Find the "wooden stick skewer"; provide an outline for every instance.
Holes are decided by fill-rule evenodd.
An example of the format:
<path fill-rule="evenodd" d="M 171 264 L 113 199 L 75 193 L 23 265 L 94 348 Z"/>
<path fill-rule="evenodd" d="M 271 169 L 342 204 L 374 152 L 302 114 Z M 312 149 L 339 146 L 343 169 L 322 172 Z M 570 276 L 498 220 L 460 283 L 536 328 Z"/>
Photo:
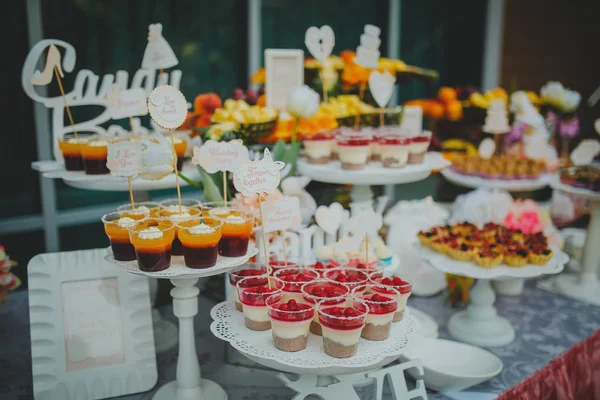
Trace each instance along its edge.
<path fill-rule="evenodd" d="M 280 231 L 280 236 L 282 241 L 283 253 L 284 261 L 284 265 L 287 269 L 288 264 L 287 259 L 287 249 L 285 235 L 285 231 Z"/>
<path fill-rule="evenodd" d="M 224 202 L 224 207 L 227 207 L 227 172 L 225 171 L 223 171 L 223 184 Z"/>
<path fill-rule="evenodd" d="M 133 117 L 131 116 L 130 115 L 129 119 L 131 131 L 133 136 L 136 136 L 135 128 L 134 126 Z"/>
<path fill-rule="evenodd" d="M 174 156 L 174 163 L 173 167 L 175 172 L 178 201 L 179 209 L 179 214 L 183 213 L 182 212 L 181 195 L 179 178 L 177 164 L 177 158 L 178 157 Z M 169 129 L 174 155 L 175 153 L 175 147 L 173 134 L 173 130 Z"/>
<path fill-rule="evenodd" d="M 261 229 L 263 245 L 265 261 L 265 263 L 267 274 L 268 287 L 271 289 L 270 272 L 269 258 L 267 248 L 267 244 L 265 230 L 263 222 L 262 203 L 260 194 L 257 193 L 259 204 L 259 208 L 261 223 Z"/>
<path fill-rule="evenodd" d="M 129 190 L 130 200 L 132 208 L 132 210 L 135 210 L 135 206 L 133 193 L 132 190 L 131 177 L 128 177 L 128 182 Z"/>
<path fill-rule="evenodd" d="M 68 117 L 73 130 L 73 133 L 76 138 L 78 137 L 78 134 L 75 128 L 74 120 L 73 119 L 70 109 L 68 105 L 66 97 L 60 76 L 60 75 L 56 66 L 55 65 L 53 69 L 58 83 L 59 89 L 64 101 L 65 108 L 67 112 Z"/>
<path fill-rule="evenodd" d="M 366 82 L 361 82 L 359 92 L 359 100 L 361 101 L 363 100 L 366 87 Z M 357 129 L 358 129 L 359 124 L 360 120 L 360 113 L 358 113 L 355 117 L 355 121 L 354 128 Z"/>

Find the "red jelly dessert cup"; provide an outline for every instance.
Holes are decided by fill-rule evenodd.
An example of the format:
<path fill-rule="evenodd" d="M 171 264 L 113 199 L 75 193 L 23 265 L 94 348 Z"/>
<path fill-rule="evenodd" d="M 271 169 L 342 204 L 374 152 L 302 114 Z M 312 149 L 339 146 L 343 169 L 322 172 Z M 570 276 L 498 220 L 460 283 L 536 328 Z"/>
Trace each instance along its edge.
<path fill-rule="evenodd" d="M 370 145 L 373 138 L 369 135 L 357 135 L 355 136 L 338 136 L 336 143 L 338 151 L 338 156 L 342 164 L 342 169 L 355 170 L 363 169 L 369 160 L 370 154 Z"/>
<path fill-rule="evenodd" d="M 331 154 L 336 140 L 333 132 L 317 132 L 315 135 L 303 138 L 303 142 L 308 161 L 310 164 L 325 164 L 329 162 L 331 158 Z"/>
<path fill-rule="evenodd" d="M 399 292 L 395 289 L 388 286 L 372 285 L 371 289 L 373 293 L 366 295 L 359 295 L 360 288 L 356 288 L 353 294 L 365 302 L 369 308 L 369 313 L 367 317 L 366 323 L 361 335 L 364 339 L 376 341 L 386 340 L 389 337 L 394 316 L 398 306 L 398 302 Z M 380 292 L 380 290 L 386 293 Z"/>
<path fill-rule="evenodd" d="M 258 286 L 251 286 L 247 287 L 247 279 L 256 282 L 256 277 L 247 277 L 238 282 L 239 298 L 242 303 L 245 322 L 246 327 L 251 330 L 262 331 L 271 329 L 271 324 L 266 305 L 266 299 L 272 295 L 280 292 L 280 288 L 270 287 L 265 284 Z"/>
<path fill-rule="evenodd" d="M 295 266 L 297 267 L 290 267 L 277 270 L 273 275 L 274 280 L 277 287 L 282 289 L 283 292 L 288 293 L 301 293 L 301 289 L 304 284 L 314 281 L 320 278 L 320 276 L 318 272 L 309 268 L 304 268 Z"/>
<path fill-rule="evenodd" d="M 348 287 L 350 291 L 360 286 L 362 290 L 358 289 L 362 294 L 367 288 L 369 276 L 363 269 L 353 268 L 343 268 L 335 268 L 324 271 L 324 275 L 323 276 L 326 280 L 338 283 Z"/>
<path fill-rule="evenodd" d="M 302 350 L 306 348 L 310 324 L 313 318 L 315 311 L 315 305 L 297 302 L 295 299 L 286 299 L 282 293 L 278 293 L 268 297 L 266 301 L 268 313 L 271 322 L 272 334 L 275 346 L 277 349 L 288 352 L 293 352 Z"/>
<path fill-rule="evenodd" d="M 193 218 L 182 221 L 177 224 L 178 232 L 178 237 L 181 242 L 185 264 L 190 268 L 200 269 L 212 267 L 216 265 L 218 253 L 218 245 L 221 238 L 223 221 L 213 218 Z"/>
<path fill-rule="evenodd" d="M 324 263 L 319 261 L 315 262 L 317 263 L 305 265 L 307 266 L 305 267 L 315 270 L 322 276 L 326 271 L 330 269 L 336 268 L 339 267 L 335 265 L 330 263 Z"/>
<path fill-rule="evenodd" d="M 63 157 L 66 171 L 83 171 L 84 169 L 83 161 L 81 153 L 82 147 L 96 136 L 92 134 L 79 133 L 76 138 L 73 133 L 67 133 L 58 141 L 58 145 Z"/>
<path fill-rule="evenodd" d="M 302 299 L 305 302 L 312 304 L 316 304 L 322 301 L 329 305 L 345 305 L 347 301 L 350 291 L 346 286 L 323 279 L 319 279 L 305 284 L 301 287 Z M 315 316 L 311 324 L 310 331 L 314 334 L 321 335 L 321 327 L 318 321 L 318 317 L 315 312 Z"/>
<path fill-rule="evenodd" d="M 386 292 L 380 291 L 378 285 L 393 287 L 395 289 L 401 294 L 398 297 L 398 306 L 392 322 L 398 322 L 402 320 L 407 305 L 407 301 L 411 294 L 412 288 L 412 283 L 403 280 L 399 277 L 382 277 L 372 274 L 370 278 L 370 282 L 373 283 L 370 290 L 375 293 L 386 294 Z"/>
<path fill-rule="evenodd" d="M 211 216 L 222 219 L 224 223 L 223 228 L 223 235 L 219 245 L 219 255 L 226 257 L 240 257 L 246 255 L 248 248 L 248 243 L 254 224 L 255 215 L 248 212 L 237 210 L 233 210 L 229 211 L 228 215 L 224 217 L 214 215 L 211 209 Z"/>
<path fill-rule="evenodd" d="M 424 131 L 420 134 L 410 138 L 410 146 L 408 160 L 408 164 L 415 164 L 422 163 L 429 147 L 432 137 L 432 133 L 428 131 Z"/>
<path fill-rule="evenodd" d="M 322 329 L 323 342 L 325 354 L 337 358 L 347 358 L 355 355 L 356 353 L 362 330 L 364 329 L 369 310 L 368 305 L 363 301 L 359 299 L 354 299 L 351 305 L 328 305 L 324 302 L 319 304 L 317 313 L 319 322 Z"/>
<path fill-rule="evenodd" d="M 104 225 L 105 232 L 109 238 L 111 249 L 113 253 L 113 257 L 118 261 L 132 261 L 136 259 L 135 249 L 130 240 L 128 228 L 139 222 L 143 221 L 149 216 L 144 213 L 133 213 L 126 211 L 118 211 L 107 214 L 102 217 L 102 221 Z"/>
<path fill-rule="evenodd" d="M 172 255 L 179 256 L 183 256 L 183 246 L 179 238 L 179 229 L 177 225 L 181 222 L 192 217 L 196 217 L 200 215 L 199 201 L 194 199 L 181 199 L 181 208 L 179 204 L 179 200 L 175 198 L 162 201 L 160 204 L 161 207 L 159 213 L 161 217 L 167 218 L 174 222 L 176 226 L 175 231 L 175 238 L 172 245 Z"/>
<path fill-rule="evenodd" d="M 84 168 L 86 174 L 98 175 L 99 174 L 109 174 L 110 171 L 106 165 L 108 154 L 108 140 L 105 138 L 97 138 L 86 143 L 81 147 L 81 155 Z"/>
<path fill-rule="evenodd" d="M 230 283 L 233 287 L 233 291 L 235 304 L 237 310 L 243 312 L 242 305 L 239 300 L 238 289 L 237 285 L 239 281 L 247 277 L 262 277 L 256 280 L 256 286 L 264 285 L 267 281 L 266 269 L 264 266 L 254 263 L 250 263 L 240 268 L 233 271 L 228 274 Z"/>
<path fill-rule="evenodd" d="M 175 233 L 175 225 L 172 221 L 162 218 L 147 218 L 147 219 L 129 228 L 129 233 L 131 242 L 134 246 L 138 263 L 140 270 L 148 272 L 154 272 L 163 270 L 169 268 L 171 259 L 171 248 Z"/>

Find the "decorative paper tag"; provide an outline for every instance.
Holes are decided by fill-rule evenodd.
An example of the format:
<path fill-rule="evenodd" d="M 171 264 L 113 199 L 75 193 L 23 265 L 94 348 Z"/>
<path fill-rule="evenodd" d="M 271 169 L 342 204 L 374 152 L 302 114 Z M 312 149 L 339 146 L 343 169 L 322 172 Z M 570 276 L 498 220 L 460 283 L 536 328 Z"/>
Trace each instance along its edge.
<path fill-rule="evenodd" d="M 137 116 L 142 116 L 148 114 L 147 99 L 146 93 L 142 88 L 126 90 L 121 90 L 118 85 L 113 85 L 112 92 L 107 97 L 107 101 L 112 119 L 119 119 Z"/>
<path fill-rule="evenodd" d="M 281 178 L 280 171 L 284 168 L 285 163 L 278 161 L 273 161 L 269 148 L 265 148 L 263 158 L 258 161 L 252 161 L 243 165 L 234 171 L 234 187 L 246 197 L 263 193 L 267 194 L 273 191 L 279 184 Z"/>
<path fill-rule="evenodd" d="M 423 130 L 423 121 L 422 108 L 419 106 L 402 106 L 402 113 L 401 128 L 406 131 L 410 134 L 421 134 Z"/>
<path fill-rule="evenodd" d="M 390 74 L 386 71 L 382 73 L 378 71 L 372 71 L 369 77 L 369 88 L 372 95 L 375 101 L 376 101 L 380 108 L 385 108 L 391 98 L 393 94 L 394 86 L 396 78 Z"/>
<path fill-rule="evenodd" d="M 306 31 L 305 38 L 305 44 L 311 55 L 322 63 L 331 55 L 335 44 L 335 37 L 332 27 L 325 25 L 320 28 L 313 26 Z"/>
<path fill-rule="evenodd" d="M 199 165 L 209 173 L 214 173 L 218 171 L 233 171 L 250 161 L 248 148 L 244 146 L 242 140 L 238 139 L 227 142 L 219 142 L 212 140 L 207 141 L 200 147 L 194 147 L 194 155 L 192 159 L 192 164 Z"/>
<path fill-rule="evenodd" d="M 597 140 L 591 139 L 586 139 L 581 141 L 577 147 L 573 150 L 570 156 L 572 162 L 576 165 L 584 165 L 591 164 L 596 156 L 600 153 L 600 144 Z"/>
<path fill-rule="evenodd" d="M 496 149 L 496 146 L 494 140 L 490 138 L 486 138 L 481 142 L 478 149 L 479 155 L 481 158 L 485 159 L 489 159 L 493 156 Z"/>
<path fill-rule="evenodd" d="M 183 124 L 187 115 L 187 103 L 185 98 L 181 92 L 173 86 L 167 85 L 163 85 L 155 88 L 151 93 L 148 99 L 148 109 L 153 120 L 161 127 L 165 129 L 176 129 Z"/>
<path fill-rule="evenodd" d="M 335 234 L 339 228 L 341 224 L 343 215 L 344 208 L 340 203 L 334 202 L 328 207 L 323 205 L 318 207 L 315 216 L 315 220 L 318 226 L 326 232 L 330 234 Z"/>
<path fill-rule="evenodd" d="M 108 147 L 107 168 L 111 171 L 111 175 L 123 177 L 135 177 L 141 172 L 143 167 L 142 162 L 142 154 L 141 143 L 137 142 L 119 142 L 109 144 Z"/>
<path fill-rule="evenodd" d="M 61 56 L 60 52 L 57 47 L 53 44 L 51 44 L 48 49 L 48 52 L 44 69 L 44 73 L 38 70 L 36 70 L 30 79 L 31 85 L 42 86 L 49 84 L 52 80 L 54 76 L 54 69 L 57 68 L 60 77 L 64 77 L 61 65 Z"/>
<path fill-rule="evenodd" d="M 178 64 L 178 60 L 171 47 L 162 35 L 162 24 L 158 23 L 149 25 L 148 42 L 144 54 L 142 62 L 142 69 L 157 70 L 170 68 L 175 66 Z"/>
<path fill-rule="evenodd" d="M 299 199 L 296 197 L 290 197 L 277 200 L 270 200 L 262 202 L 263 224 L 265 232 L 279 231 L 298 227 L 301 223 L 301 218 L 299 204 Z"/>

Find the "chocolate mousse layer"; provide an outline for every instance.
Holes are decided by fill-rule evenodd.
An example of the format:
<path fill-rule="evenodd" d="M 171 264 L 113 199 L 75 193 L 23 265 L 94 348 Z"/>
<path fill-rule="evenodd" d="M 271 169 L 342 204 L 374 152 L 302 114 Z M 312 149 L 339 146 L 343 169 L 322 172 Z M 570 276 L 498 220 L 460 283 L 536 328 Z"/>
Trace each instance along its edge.
<path fill-rule="evenodd" d="M 296 338 L 286 339 L 279 337 L 273 332 L 274 345 L 278 349 L 282 351 L 290 352 L 294 352 L 302 350 L 306 348 L 307 340 L 307 336 L 303 336 L 303 335 L 295 337 Z"/>
<path fill-rule="evenodd" d="M 269 321 L 260 322 L 245 318 L 245 324 L 247 328 L 256 331 L 263 331 L 271 329 L 271 322 Z"/>
<path fill-rule="evenodd" d="M 324 349 L 325 353 L 332 357 L 339 358 L 347 358 L 355 355 L 357 351 L 358 343 L 350 346 L 346 346 L 338 342 L 336 342 L 331 339 L 324 337 L 323 340 Z"/>
<path fill-rule="evenodd" d="M 393 322 L 398 322 L 402 320 L 403 319 L 404 311 L 404 310 L 402 311 L 396 311 L 393 318 Z"/>
<path fill-rule="evenodd" d="M 242 312 L 243 312 L 243 308 L 241 303 L 237 302 L 235 302 L 235 307 L 237 311 Z"/>
<path fill-rule="evenodd" d="M 398 159 L 392 158 L 387 158 L 382 161 L 384 167 L 385 166 L 387 168 L 401 168 L 405 166 L 403 165 L 401 165 Z"/>
<path fill-rule="evenodd" d="M 411 164 L 415 164 L 422 163 L 424 160 L 425 156 L 425 152 L 423 153 L 410 153 L 408 159 L 408 163 Z"/>
<path fill-rule="evenodd" d="M 308 156 L 308 162 L 311 164 L 326 164 L 329 162 L 330 158 L 329 156 L 325 156 L 317 158 L 315 158 Z"/>
<path fill-rule="evenodd" d="M 370 323 L 366 323 L 366 324 L 361 333 L 361 337 L 368 340 L 377 341 L 386 340 L 389 336 L 390 330 L 392 321 L 384 325 L 374 325 Z"/>
<path fill-rule="evenodd" d="M 360 164 L 348 163 L 342 162 L 342 168 L 348 170 L 360 170 L 364 169 L 365 165 L 366 164 Z"/>
<path fill-rule="evenodd" d="M 313 321 L 311 321 L 310 328 L 310 332 L 316 335 L 321 336 L 322 336 L 322 329 L 321 325 L 317 322 Z"/>

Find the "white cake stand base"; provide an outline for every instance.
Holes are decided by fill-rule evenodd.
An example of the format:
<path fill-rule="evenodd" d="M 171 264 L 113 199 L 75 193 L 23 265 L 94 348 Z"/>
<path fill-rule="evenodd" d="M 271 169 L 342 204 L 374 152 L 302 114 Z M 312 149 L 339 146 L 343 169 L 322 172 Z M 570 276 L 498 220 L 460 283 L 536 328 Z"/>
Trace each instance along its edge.
<path fill-rule="evenodd" d="M 563 274 L 556 277 L 555 284 L 561 295 L 580 301 L 593 304 L 600 304 L 600 284 L 597 280 L 597 276 L 590 277 L 588 281 L 583 283 L 579 280 L 583 277 L 573 274 Z"/>
<path fill-rule="evenodd" d="M 173 400 L 171 399 L 186 400 L 207 399 L 214 400 L 227 400 L 228 397 L 225 391 L 219 385 L 212 381 L 204 379 L 200 379 L 200 391 L 195 390 L 178 390 L 178 386 L 177 381 L 173 381 L 161 387 L 157 393 L 153 396 L 153 400 Z"/>
<path fill-rule="evenodd" d="M 515 338 L 515 329 L 506 318 L 498 316 L 496 310 L 493 305 L 495 301 L 495 294 L 490 285 L 490 280 L 486 279 L 479 279 L 474 288 L 470 291 L 471 303 L 466 311 L 460 312 L 451 317 L 448 323 L 448 330 L 451 336 L 459 341 L 479 346 L 491 347 L 502 346 L 511 343 Z"/>

